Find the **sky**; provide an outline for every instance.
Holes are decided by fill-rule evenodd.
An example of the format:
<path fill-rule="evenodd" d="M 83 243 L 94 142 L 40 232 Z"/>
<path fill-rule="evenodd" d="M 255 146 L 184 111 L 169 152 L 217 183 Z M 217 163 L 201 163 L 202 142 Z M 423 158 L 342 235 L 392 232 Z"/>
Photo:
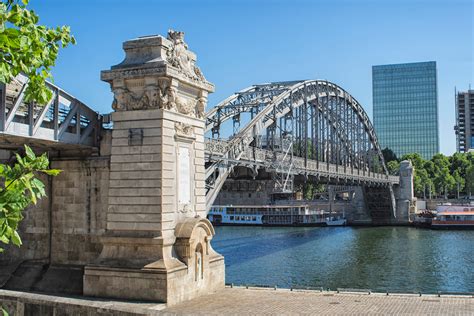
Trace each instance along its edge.
<path fill-rule="evenodd" d="M 40 23 L 50 26 L 70 25 L 78 44 L 61 50 L 53 74 L 55 83 L 95 110 L 105 114 L 111 112 L 112 94 L 107 83 L 100 81 L 100 73 L 123 60 L 122 42 L 140 36 L 156 34 L 166 35 L 168 29 L 184 31 L 189 48 L 197 54 L 197 62 L 206 78 L 216 86 L 216 91 L 209 98 L 208 109 L 235 92 L 254 84 L 276 81 L 286 81 L 304 79 L 325 79 L 340 85 L 360 102 L 372 118 L 372 85 L 371 70 L 373 65 L 424 61 L 437 61 L 440 151 L 449 155 L 456 151 L 454 90 L 468 90 L 470 83 L 474 90 L 474 5 L 472 0 L 342 0 L 326 1 L 282 0 L 200 1 L 85 0 L 77 1 L 51 0 L 30 0 L 29 6 L 40 16 Z"/>

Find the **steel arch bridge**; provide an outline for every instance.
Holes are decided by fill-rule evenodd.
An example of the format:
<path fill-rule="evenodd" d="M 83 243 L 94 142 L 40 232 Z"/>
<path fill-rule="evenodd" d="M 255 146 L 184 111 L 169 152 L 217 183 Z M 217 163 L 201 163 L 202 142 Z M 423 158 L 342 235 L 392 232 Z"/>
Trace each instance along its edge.
<path fill-rule="evenodd" d="M 220 103 L 205 115 L 205 130 L 207 135 L 205 152 L 206 164 L 206 205 L 209 210 L 227 178 L 236 166 L 248 167 L 256 175 L 260 167 L 274 174 L 282 192 L 289 191 L 293 176 L 315 177 L 326 183 L 360 185 L 366 188 L 366 202 L 371 214 L 384 213 L 380 218 L 387 218 L 386 210 L 391 209 L 394 215 L 395 205 L 393 184 L 398 184 L 400 178 L 388 174 L 374 129 L 366 113 L 357 100 L 336 84 L 321 80 L 303 80 L 253 85 L 234 94 Z M 53 148 L 71 147 L 98 148 L 98 133 L 101 129 L 102 117 L 59 88 L 48 83 L 55 96 L 49 104 L 39 110 L 33 105 L 22 102 L 26 84 L 23 80 L 16 85 L 0 85 L 0 135 L 4 148 L 14 148 L 26 141 Z"/>
<path fill-rule="evenodd" d="M 232 95 L 206 113 L 206 183 L 207 187 L 206 202 L 209 209 L 225 181 L 235 166 L 246 166 L 257 172 L 258 168 L 264 168 L 280 175 L 279 183 L 284 191 L 291 175 L 313 176 L 328 182 L 362 185 L 376 192 L 378 187 L 389 194 L 391 209 L 394 215 L 395 202 L 392 185 L 398 183 L 399 179 L 388 174 L 380 147 L 373 127 L 366 113 L 358 101 L 338 85 L 324 80 L 303 80 L 253 85 Z M 231 135 L 224 140 L 223 136 L 226 132 Z"/>

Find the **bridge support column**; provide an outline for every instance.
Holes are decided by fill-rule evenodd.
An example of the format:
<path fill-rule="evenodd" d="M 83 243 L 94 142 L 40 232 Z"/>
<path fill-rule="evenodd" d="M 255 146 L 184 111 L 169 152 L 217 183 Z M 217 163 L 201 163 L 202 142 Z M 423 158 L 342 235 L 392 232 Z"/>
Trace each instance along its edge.
<path fill-rule="evenodd" d="M 408 223 L 410 220 L 410 215 L 415 213 L 416 203 L 416 199 L 414 196 L 414 168 L 409 160 L 405 160 L 400 163 L 400 178 L 399 185 L 396 192 L 396 221 L 400 223 Z"/>
<path fill-rule="evenodd" d="M 101 73 L 102 80 L 110 83 L 115 97 L 112 106 L 114 110 L 109 188 L 109 202 L 107 214 L 107 232 L 103 240 L 103 249 L 98 260 L 85 268 L 84 283 L 84 295 L 144 300 L 163 301 L 170 305 L 224 288 L 224 258 L 215 252 L 209 244 L 215 232 L 212 225 L 206 218 L 205 204 L 204 129 L 205 124 L 203 117 L 208 93 L 214 91 L 214 86 L 206 81 L 196 64 L 196 56 L 188 50 L 184 40 L 184 33 L 170 31 L 167 38 L 160 36 L 145 37 L 125 42 L 123 46 L 126 54 L 125 61 Z"/>

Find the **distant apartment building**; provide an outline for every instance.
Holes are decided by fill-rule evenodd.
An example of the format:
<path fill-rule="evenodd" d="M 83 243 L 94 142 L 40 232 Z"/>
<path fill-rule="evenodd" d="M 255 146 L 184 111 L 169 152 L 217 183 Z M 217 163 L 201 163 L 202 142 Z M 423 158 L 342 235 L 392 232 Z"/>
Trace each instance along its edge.
<path fill-rule="evenodd" d="M 457 92 L 455 98 L 456 96 L 456 124 L 455 128 L 457 144 L 457 152 L 466 152 L 474 150 L 474 90 L 469 90 L 466 92 Z"/>
<path fill-rule="evenodd" d="M 439 151 L 438 118 L 437 83 L 437 76 L 436 61 L 422 62 L 372 66 L 373 97 L 373 121 L 377 136 L 382 148 L 388 147 L 399 157 L 409 153 L 418 152 L 427 160 Z"/>

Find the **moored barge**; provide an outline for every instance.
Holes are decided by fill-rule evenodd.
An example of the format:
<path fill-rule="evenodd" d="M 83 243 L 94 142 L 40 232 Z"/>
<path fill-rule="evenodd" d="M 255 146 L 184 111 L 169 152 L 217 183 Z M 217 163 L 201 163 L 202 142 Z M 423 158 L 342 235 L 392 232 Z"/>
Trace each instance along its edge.
<path fill-rule="evenodd" d="M 464 208 L 466 209 L 461 211 L 457 210 L 453 210 L 445 211 L 437 213 L 436 218 L 432 219 L 431 226 L 432 228 L 437 229 L 474 229 L 474 210 L 470 210 L 469 208 Z"/>
<path fill-rule="evenodd" d="M 343 213 L 333 212 L 328 212 L 324 210 L 315 210 L 308 204 L 304 204 L 294 205 L 290 204 L 288 205 L 235 205 L 221 206 L 217 205 L 212 207 L 208 215 L 208 219 L 215 225 L 244 225 L 267 226 L 342 226 L 346 225 L 346 220 Z"/>

